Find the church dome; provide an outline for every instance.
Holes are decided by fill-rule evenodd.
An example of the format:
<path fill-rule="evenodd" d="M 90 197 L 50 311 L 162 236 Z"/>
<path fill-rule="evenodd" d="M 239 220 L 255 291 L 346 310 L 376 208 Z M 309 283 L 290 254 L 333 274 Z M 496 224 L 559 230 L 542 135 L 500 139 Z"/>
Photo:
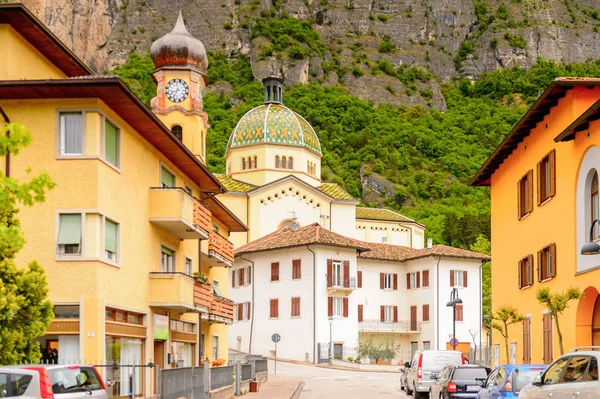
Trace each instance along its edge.
<path fill-rule="evenodd" d="M 265 84 L 265 103 L 248 111 L 240 120 L 230 136 L 227 147 L 227 152 L 234 148 L 266 144 L 303 147 L 317 154 L 322 155 L 319 139 L 311 125 L 301 116 L 283 105 L 281 101 L 282 95 L 282 80 L 277 78 L 267 78 L 263 80 Z"/>
<path fill-rule="evenodd" d="M 202 42 L 191 35 L 187 30 L 184 23 L 181 11 L 180 11 L 175 25 L 173 30 L 155 41 L 151 47 L 151 54 L 154 64 L 157 69 L 164 67 L 191 67 L 201 73 L 205 73 L 208 66 L 208 61 L 205 48 Z"/>

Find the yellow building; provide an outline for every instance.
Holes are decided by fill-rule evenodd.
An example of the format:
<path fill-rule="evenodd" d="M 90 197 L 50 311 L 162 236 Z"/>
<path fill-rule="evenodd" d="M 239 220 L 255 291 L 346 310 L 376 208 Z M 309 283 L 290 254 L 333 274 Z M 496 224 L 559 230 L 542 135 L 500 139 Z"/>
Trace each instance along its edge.
<path fill-rule="evenodd" d="M 590 241 L 590 231 L 593 221 L 599 218 L 598 173 L 600 166 L 600 124 L 596 121 L 600 115 L 600 79 L 561 78 L 554 81 L 510 132 L 473 179 L 472 185 L 491 187 L 492 249 L 492 304 L 494 309 L 501 305 L 513 305 L 527 318 L 522 324 L 513 324 L 509 330 L 510 359 L 505 359 L 503 339 L 497 331 L 493 332 L 495 362 L 549 363 L 560 354 L 556 325 L 544 307 L 536 301 L 536 291 L 541 287 L 547 287 L 553 292 L 561 292 L 572 286 L 580 288 L 585 294 L 580 301 L 572 301 L 559 319 L 565 352 L 582 345 L 600 345 L 600 298 L 597 291 L 600 286 L 600 255 L 581 255 L 582 246 Z M 592 240 L 599 240 L 598 228 L 594 228 Z"/>
<path fill-rule="evenodd" d="M 228 328 L 233 318 L 233 307 L 228 298 L 228 268 L 233 262 L 233 245 L 227 239 L 230 233 L 247 231 L 246 226 L 213 196 L 227 190 L 204 166 L 204 143 L 208 122 L 202 110 L 201 95 L 207 65 L 203 45 L 186 32 L 181 17 L 173 31 L 157 41 L 152 51 L 157 68 L 154 75 L 159 84 L 152 113 L 117 77 L 97 77 L 22 5 L 0 4 L 0 108 L 8 120 L 24 124 L 34 137 L 30 146 L 17 155 L 2 161 L 1 171 L 21 180 L 27 177 L 26 169 L 47 171 L 57 185 L 42 204 L 22 209 L 19 215 L 27 244 L 16 260 L 21 264 L 37 258 L 46 271 L 56 317 L 40 342 L 43 349 L 56 349 L 61 362 L 138 365 L 153 362 L 162 368 L 200 364 L 200 358 L 228 360 Z M 127 370 L 105 368 L 105 378 L 113 382 L 113 394 L 128 394 Z M 136 393 L 143 396 L 154 393 L 153 372 L 136 370 Z"/>

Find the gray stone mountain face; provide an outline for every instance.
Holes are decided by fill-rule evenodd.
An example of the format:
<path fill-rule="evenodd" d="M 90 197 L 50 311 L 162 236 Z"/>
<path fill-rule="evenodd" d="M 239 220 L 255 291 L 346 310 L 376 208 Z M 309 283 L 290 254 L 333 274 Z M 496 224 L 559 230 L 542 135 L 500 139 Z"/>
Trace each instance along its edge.
<path fill-rule="evenodd" d="M 283 76 L 287 84 L 294 85 L 316 81 L 322 84 L 342 84 L 353 94 L 375 102 L 398 105 L 420 104 L 444 110 L 445 104 L 438 82 L 462 76 L 476 78 L 482 73 L 516 65 L 527 67 L 535 63 L 538 57 L 568 63 L 600 58 L 600 17 L 596 0 L 329 0 L 20 0 L 80 57 L 98 72 L 102 73 L 125 61 L 130 51 L 146 52 L 154 40 L 170 32 L 181 9 L 189 32 L 202 41 L 208 51 L 225 51 L 230 58 L 241 54 L 249 57 L 255 78 L 259 80 L 269 75 Z M 271 44 L 265 36 L 252 37 L 251 28 L 257 20 L 267 20 L 272 7 L 276 16 L 284 12 L 296 18 L 310 21 L 327 49 L 323 56 L 314 54 L 295 60 L 286 51 L 268 56 L 263 53 Z M 417 67 L 432 74 L 432 78 L 407 82 L 377 70 L 377 64 L 384 59 L 394 67 Z M 393 45 L 391 51 L 381 53 L 380 46 L 385 35 Z M 323 68 L 324 63 L 330 64 L 334 58 L 339 60 L 339 68 Z"/>

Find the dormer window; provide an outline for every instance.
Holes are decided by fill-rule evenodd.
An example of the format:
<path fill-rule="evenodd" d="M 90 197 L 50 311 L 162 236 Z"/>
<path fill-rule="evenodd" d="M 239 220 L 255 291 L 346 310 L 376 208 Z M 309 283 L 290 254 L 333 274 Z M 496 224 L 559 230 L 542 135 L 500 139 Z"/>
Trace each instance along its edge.
<path fill-rule="evenodd" d="M 171 129 L 172 134 L 180 141 L 182 141 L 182 127 L 178 125 L 174 125 Z"/>

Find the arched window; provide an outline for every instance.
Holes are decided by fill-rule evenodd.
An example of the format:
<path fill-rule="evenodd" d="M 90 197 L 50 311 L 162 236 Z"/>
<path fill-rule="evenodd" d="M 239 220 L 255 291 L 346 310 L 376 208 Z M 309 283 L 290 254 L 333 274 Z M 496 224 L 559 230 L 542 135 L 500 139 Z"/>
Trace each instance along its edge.
<path fill-rule="evenodd" d="M 254 163 L 253 161 L 254 168 L 257 168 L 257 156 L 254 156 Z"/>
<path fill-rule="evenodd" d="M 284 155 L 282 158 L 281 168 L 284 169 L 288 168 L 287 167 L 286 157 Z"/>
<path fill-rule="evenodd" d="M 293 169 L 293 159 L 291 156 L 288 160 L 288 167 L 289 169 Z"/>
<path fill-rule="evenodd" d="M 591 205 L 591 223 L 600 217 L 599 197 L 598 182 L 598 173 L 595 171 L 591 183 L 590 201 Z M 600 229 L 597 223 L 595 227 L 594 226 L 593 237 L 594 239 L 598 239 L 600 236 Z"/>
<path fill-rule="evenodd" d="M 172 125 L 171 131 L 176 137 L 179 141 L 182 141 L 182 127 L 178 125 L 174 125 L 173 127 Z"/>
<path fill-rule="evenodd" d="M 248 169 L 252 169 L 253 168 L 252 163 L 251 157 L 248 157 L 247 160 L 248 165 Z"/>
<path fill-rule="evenodd" d="M 275 159 L 275 168 L 279 168 L 280 166 L 280 160 L 279 156 L 276 156 Z"/>
<path fill-rule="evenodd" d="M 242 170 L 246 170 L 246 158 L 242 158 Z"/>

